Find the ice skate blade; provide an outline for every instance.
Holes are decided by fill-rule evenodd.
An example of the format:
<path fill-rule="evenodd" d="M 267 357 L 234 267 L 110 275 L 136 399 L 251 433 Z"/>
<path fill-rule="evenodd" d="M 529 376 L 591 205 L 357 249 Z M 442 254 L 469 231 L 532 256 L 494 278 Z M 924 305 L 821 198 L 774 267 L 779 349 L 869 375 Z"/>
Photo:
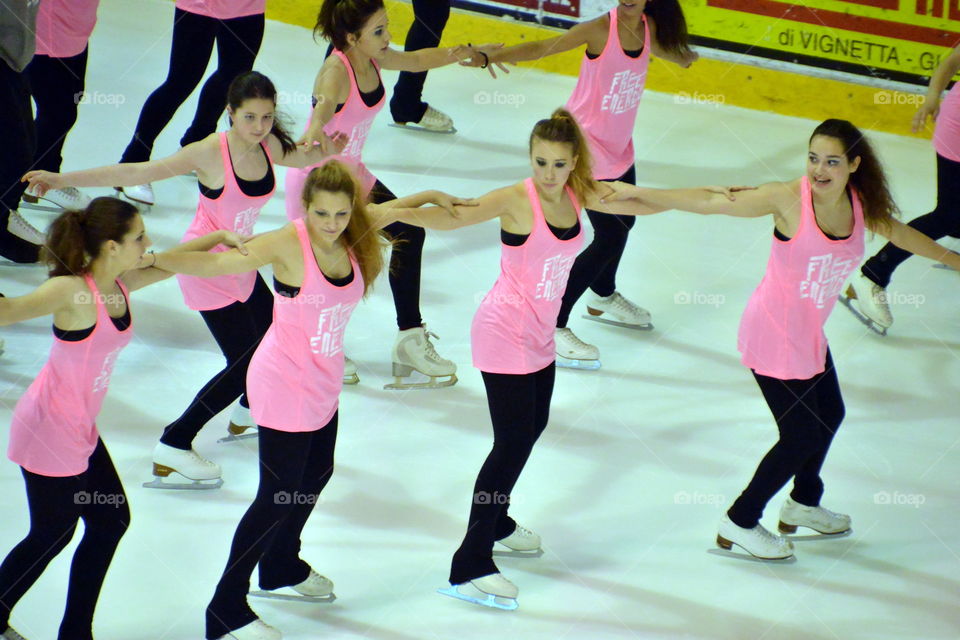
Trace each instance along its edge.
<path fill-rule="evenodd" d="M 441 588 L 437 590 L 438 593 L 483 606 L 511 611 L 516 609 L 520 606 L 515 598 L 500 597 L 493 594 L 488 594 L 475 590 L 483 596 L 479 597 L 461 593 L 457 587 L 465 585 L 451 585 L 446 588 Z"/>
<path fill-rule="evenodd" d="M 853 533 L 852 527 L 843 531 L 832 533 L 819 531 L 811 527 L 806 527 L 803 525 L 790 525 L 779 521 L 778 528 L 781 534 L 790 535 L 790 540 L 793 541 L 819 540 L 848 537 Z M 807 528 L 816 533 L 809 534 L 795 535 L 799 527 Z"/>
<path fill-rule="evenodd" d="M 344 375 L 342 382 L 345 385 L 355 385 L 359 383 L 360 379 L 358 374 L 353 374 L 349 375 Z"/>
<path fill-rule="evenodd" d="M 540 548 L 534 550 L 526 551 L 515 550 L 507 548 L 503 549 L 497 549 L 493 550 L 492 555 L 496 557 L 519 558 L 538 558 L 544 555 L 544 550 Z"/>
<path fill-rule="evenodd" d="M 457 133 L 457 129 L 453 126 L 450 130 L 444 131 L 440 131 L 423 127 L 416 123 L 402 123 L 394 122 L 389 124 L 389 126 L 401 129 L 413 130 L 414 131 L 420 131 L 435 134 L 448 135 Z"/>
<path fill-rule="evenodd" d="M 302 602 L 315 604 L 330 603 L 334 602 L 336 599 L 334 592 L 324 596 L 308 596 L 297 594 L 279 593 L 272 591 L 257 590 L 248 592 L 250 596 L 267 599 Z"/>
<path fill-rule="evenodd" d="M 56 204 L 41 202 L 41 199 L 34 196 L 32 200 L 28 198 L 28 194 L 23 194 L 21 201 L 21 206 L 26 209 L 56 213 L 60 213 L 64 211 L 64 209 Z"/>
<path fill-rule="evenodd" d="M 716 541 L 719 548 L 707 550 L 709 553 L 742 559 L 766 563 L 770 562 L 777 563 L 790 563 L 796 561 L 795 555 L 791 552 L 790 556 L 776 557 L 763 557 L 754 555 L 744 548 L 739 544 L 726 539 L 718 535 Z M 734 552 L 731 548 L 735 545 L 742 549 L 743 553 Z"/>
<path fill-rule="evenodd" d="M 153 481 L 142 483 L 144 488 L 175 490 L 202 491 L 219 489 L 223 484 L 222 478 L 217 478 L 214 480 L 190 480 L 181 475 L 180 477 L 190 481 L 189 483 L 171 482 L 164 482 L 162 476 L 155 476 Z"/>
<path fill-rule="evenodd" d="M 591 320 L 600 323 L 641 331 L 651 331 L 655 327 L 650 323 L 641 325 L 625 323 L 613 320 L 606 319 L 601 316 L 596 316 L 588 313 L 581 316 L 585 319 Z"/>
<path fill-rule="evenodd" d="M 951 271 L 956 271 L 956 270 L 949 266 L 945 264 L 941 263 L 935 263 L 934 268 L 946 270 Z"/>
<path fill-rule="evenodd" d="M 843 294 L 838 298 L 842 305 L 846 307 L 854 317 L 872 331 L 878 335 L 883 336 L 887 336 L 887 328 L 881 327 L 858 311 L 852 304 L 852 299 Z"/>
<path fill-rule="evenodd" d="M 408 382 L 404 382 L 401 376 L 395 376 L 395 382 L 390 384 L 384 385 L 385 390 L 431 389 L 447 387 L 455 385 L 458 380 L 457 375 L 451 374 L 447 380 L 438 380 L 438 378 L 444 378 L 447 376 L 431 376 L 431 381 L 419 383 Z"/>
<path fill-rule="evenodd" d="M 115 189 L 115 197 L 125 199 L 133 204 L 142 212 L 150 212 L 154 203 L 149 203 L 138 200 L 129 196 L 121 189 Z"/>
<path fill-rule="evenodd" d="M 231 422 L 228 426 L 228 435 L 217 440 L 218 443 L 226 443 L 257 438 L 258 438 L 258 430 L 256 426 L 242 426 Z M 247 432 L 252 430 L 251 434 Z"/>
<path fill-rule="evenodd" d="M 601 367 L 601 360 L 583 360 L 569 359 L 558 355 L 556 358 L 556 367 L 589 371 L 599 370 Z"/>

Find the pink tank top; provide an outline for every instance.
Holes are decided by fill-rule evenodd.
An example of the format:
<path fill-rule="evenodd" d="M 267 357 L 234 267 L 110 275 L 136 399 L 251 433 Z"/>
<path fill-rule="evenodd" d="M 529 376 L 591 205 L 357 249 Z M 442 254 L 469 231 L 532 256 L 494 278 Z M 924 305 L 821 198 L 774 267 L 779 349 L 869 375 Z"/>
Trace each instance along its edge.
<path fill-rule="evenodd" d="M 521 246 L 502 245 L 501 272 L 493 287 L 484 298 L 473 320 L 471 331 L 473 365 L 482 371 L 493 373 L 524 374 L 539 371 L 555 360 L 554 334 L 558 315 L 570 270 L 583 242 L 583 230 L 568 240 L 559 240 L 548 227 L 533 180 L 528 178 L 524 183 L 533 214 L 532 232 Z M 579 218 L 580 206 L 571 188 L 567 186 L 566 191 Z"/>
<path fill-rule="evenodd" d="M 252 197 L 244 194 L 237 183 L 227 142 L 226 132 L 220 132 L 219 136 L 225 176 L 223 191 L 217 199 L 211 199 L 201 193 L 195 218 L 182 238 L 183 242 L 220 230 L 232 231 L 242 235 L 251 235 L 262 208 L 273 195 L 275 188 L 267 195 Z M 223 308 L 238 301 L 246 301 L 252 293 L 256 278 L 256 271 L 248 273 L 205 278 L 183 275 L 177 275 L 185 302 L 189 308 L 200 311 Z M 260 143 L 267 156 L 269 170 L 273 171 L 272 159 L 267 145 Z M 213 252 L 227 251 L 227 247 L 221 245 L 214 248 Z"/>
<path fill-rule="evenodd" d="M 247 390 L 253 419 L 258 425 L 285 432 L 303 432 L 316 430 L 326 425 L 338 408 L 344 368 L 343 338 L 345 328 L 353 310 L 362 299 L 364 284 L 359 265 L 351 255 L 351 264 L 354 275 L 353 281 L 342 287 L 331 284 L 318 267 L 304 220 L 292 221 L 299 239 L 304 262 L 304 279 L 299 294 L 292 299 L 278 294 L 275 299 L 272 324 L 252 358 L 247 372 Z"/>
<path fill-rule="evenodd" d="M 375 105 L 368 107 L 364 102 L 357 84 L 354 71 L 347 56 L 341 51 L 334 49 L 332 53 L 340 58 L 348 72 L 350 86 L 348 97 L 339 112 L 335 113 L 323 129 L 325 135 L 332 136 L 337 132 L 346 133 L 350 139 L 341 154 L 325 158 L 323 162 L 301 169 L 289 168 L 286 173 L 285 190 L 287 217 L 292 220 L 304 217 L 305 213 L 301 200 L 303 187 L 310 170 L 335 158 L 351 166 L 366 195 L 368 195 L 376 182 L 376 178 L 367 168 L 362 160 L 362 151 L 375 118 L 386 102 L 385 94 Z M 380 83 L 379 66 L 373 61 Z"/>
<path fill-rule="evenodd" d="M 848 239 L 832 240 L 821 231 L 816 221 L 808 179 L 805 175 L 801 180 L 802 198 L 800 224 L 794 237 L 787 242 L 774 238 L 765 276 L 751 297 L 741 320 L 738 342 L 743 364 L 760 374 L 781 379 L 808 379 L 824 371 L 827 347 L 827 342 L 823 327 L 850 273 L 859 266 L 864 252 L 864 222 L 861 204 L 857 193 L 850 187 L 854 221 L 853 231 Z"/>
<path fill-rule="evenodd" d="M 642 17 L 644 28 L 644 46 L 639 58 L 631 58 L 624 53 L 619 39 L 617 9 L 610 10 L 610 23 L 607 41 L 599 57 L 591 60 L 584 53 L 577 84 L 565 107 L 573 114 L 584 131 L 593 159 L 593 174 L 595 179 L 617 179 L 635 163 L 635 157 L 632 137 L 638 106 L 644 89 L 651 49 L 650 32 L 646 16 Z"/>
<path fill-rule="evenodd" d="M 223 20 L 265 13 L 266 0 L 176 0 L 176 7 L 187 12 Z"/>
<path fill-rule="evenodd" d="M 96 323 L 91 335 L 80 341 L 65 341 L 55 337 L 48 360 L 37 377 L 17 403 L 13 413 L 8 450 L 9 459 L 32 473 L 53 477 L 62 477 L 80 474 L 87 470 L 89 458 L 96 446 L 99 436 L 96 423 L 117 356 L 133 337 L 132 325 L 122 332 L 116 328 L 92 277 L 88 274 L 83 278 L 94 297 L 97 311 Z M 129 296 L 126 287 L 118 280 L 118 284 L 129 306 Z"/>
<path fill-rule="evenodd" d="M 96 16 L 99 0 L 45 0 L 40 4 L 36 27 L 36 54 L 59 58 L 76 57 L 87 48 L 88 41 L 96 22 Z"/>
<path fill-rule="evenodd" d="M 933 141 L 936 152 L 945 158 L 955 162 L 960 162 L 960 82 L 957 82 L 952 88 L 941 103 L 940 110 L 936 122 Z"/>

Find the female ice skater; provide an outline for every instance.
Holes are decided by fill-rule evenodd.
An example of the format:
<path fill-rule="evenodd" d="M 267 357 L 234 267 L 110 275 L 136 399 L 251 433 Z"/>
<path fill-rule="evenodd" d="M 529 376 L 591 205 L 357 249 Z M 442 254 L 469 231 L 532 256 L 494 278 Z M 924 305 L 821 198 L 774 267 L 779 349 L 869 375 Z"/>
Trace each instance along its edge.
<path fill-rule="evenodd" d="M 820 471 L 845 411 L 837 376 L 823 328 L 846 280 L 863 258 L 865 230 L 880 233 L 901 249 L 958 267 L 960 258 L 918 231 L 892 218 L 898 210 L 890 193 L 881 163 L 864 135 L 848 121 L 831 119 L 820 124 L 810 137 L 805 176 L 788 182 L 772 183 L 735 194 L 735 201 L 703 189 L 662 190 L 631 187 L 620 190 L 611 198 L 634 197 L 653 206 L 702 213 L 749 217 L 773 215 L 775 226 L 773 243 L 765 277 L 752 295 L 741 320 L 738 342 L 743 364 L 750 368 L 776 421 L 780 437 L 760 463 L 750 483 L 721 520 L 716 543 L 728 550 L 735 544 L 759 559 L 778 559 L 794 555 L 791 541 L 768 531 L 759 522 L 767 503 L 792 477 L 793 489 L 780 512 L 779 531 L 790 534 L 803 526 L 824 534 L 841 534 L 851 529 L 851 517 L 820 507 L 824 487 Z"/>
<path fill-rule="evenodd" d="M 221 229 L 250 236 L 261 210 L 275 191 L 274 165 L 301 167 L 318 162 L 325 154 L 320 147 L 297 147 L 275 116 L 277 92 L 270 79 L 258 72 L 250 71 L 233 80 L 228 95 L 228 111 L 232 120 L 231 128 L 187 146 L 168 158 L 140 163 L 114 165 L 63 174 L 30 171 L 24 178 L 44 189 L 68 186 L 98 186 L 140 184 L 196 171 L 199 179 L 199 201 L 196 216 L 185 234 L 184 241 Z M 222 485 L 220 466 L 195 453 L 191 444 L 202 427 L 214 416 L 240 398 L 229 421 L 231 433 L 238 434 L 253 426 L 245 393 L 246 370 L 249 360 L 272 320 L 273 295 L 255 269 L 245 273 L 209 279 L 180 276 L 179 281 L 187 306 L 199 311 L 226 359 L 226 366 L 201 389 L 182 415 L 167 427 L 153 453 L 153 472 L 156 478 L 148 487 L 215 489 Z M 186 483 L 164 481 L 174 472 L 191 481 Z"/>
<path fill-rule="evenodd" d="M 651 55 L 687 68 L 699 57 L 689 48 L 686 22 L 678 0 L 621 0 L 617 6 L 599 18 L 579 24 L 557 37 L 490 51 L 485 61 L 481 55 L 472 64 L 515 62 L 538 59 L 583 46 L 585 50 L 577 84 L 566 106 L 581 126 L 588 142 L 593 160 L 593 177 L 598 180 L 636 183 L 635 154 L 632 137 Z M 617 292 L 616 275 L 629 233 L 635 222 L 634 216 L 609 216 L 588 208 L 587 213 L 594 230 L 593 242 L 576 258 L 559 311 L 555 340 L 559 365 L 593 370 L 600 367 L 599 348 L 580 339 L 567 326 L 571 309 L 589 287 L 593 293 L 587 304 L 588 318 L 611 324 L 638 329 L 652 329 L 650 313 Z"/>
<path fill-rule="evenodd" d="M 941 104 L 941 96 L 950 80 L 960 69 L 960 44 L 940 64 L 931 78 L 925 100 L 914 116 L 913 131 L 918 131 L 924 126 L 928 117 L 936 120 L 933 142 L 936 153 L 937 173 L 937 204 L 934 210 L 911 221 L 908 225 L 935 240 L 948 235 L 960 239 L 960 83 L 956 83 Z M 842 301 L 863 322 L 883 336 L 894 321 L 885 292 L 894 272 L 911 254 L 889 242 L 875 255 L 865 262 L 859 273 L 854 275 Z"/>
<path fill-rule="evenodd" d="M 0 324 L 5 325 L 52 314 L 54 341 L 47 363 L 14 408 L 8 451 L 9 459 L 21 466 L 30 514 L 30 532 L 7 556 L 0 567 L 0 636 L 8 640 L 24 640 L 8 626 L 11 611 L 51 562 L 69 543 L 80 518 L 85 531 L 72 559 L 65 612 L 59 631 L 58 640 L 91 640 L 94 611 L 104 579 L 116 549 L 131 520 L 126 494 L 96 424 L 116 359 L 133 335 L 128 293 L 172 275 L 152 267 L 153 258 L 143 254 L 151 244 L 135 206 L 115 198 L 95 198 L 84 210 L 66 210 L 51 225 L 42 257 L 49 267 L 49 279 L 32 293 L 20 297 L 0 299 Z M 204 251 L 219 242 L 234 240 L 222 233 L 191 241 L 178 249 Z"/>
<path fill-rule="evenodd" d="M 259 428 L 260 483 L 256 497 L 237 527 L 226 568 L 206 612 L 206 638 L 279 640 L 281 633 L 260 620 L 247 603 L 250 575 L 259 562 L 259 582 L 263 596 L 287 587 L 309 599 L 331 599 L 334 585 L 299 557 L 301 532 L 332 472 L 344 365 L 343 334 L 350 315 L 382 269 L 385 244 L 379 230 L 414 207 L 431 202 L 450 207 L 459 201 L 438 192 L 426 192 L 381 205 L 366 205 L 364 191 L 345 164 L 334 160 L 310 172 L 302 192 L 303 206 L 309 213 L 278 230 L 261 235 L 248 242 L 245 255 L 240 250 L 216 253 L 157 253 L 157 266 L 166 270 L 206 277 L 248 272 L 272 263 L 276 298 L 273 322 L 249 365 L 248 384 L 252 415 Z"/>

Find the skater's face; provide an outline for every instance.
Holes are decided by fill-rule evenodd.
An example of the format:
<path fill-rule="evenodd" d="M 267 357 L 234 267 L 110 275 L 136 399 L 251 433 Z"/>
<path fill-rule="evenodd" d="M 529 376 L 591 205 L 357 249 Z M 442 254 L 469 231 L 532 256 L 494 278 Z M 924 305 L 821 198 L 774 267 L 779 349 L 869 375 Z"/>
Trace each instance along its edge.
<path fill-rule="evenodd" d="M 618 5 L 619 13 L 624 16 L 638 17 L 644 10 L 648 0 L 620 0 Z"/>
<path fill-rule="evenodd" d="M 108 240 L 100 255 L 105 255 L 112 259 L 119 270 L 124 271 L 134 268 L 143 257 L 148 248 L 152 246 L 152 242 L 146 232 L 141 215 L 135 215 L 131 222 L 130 228 L 119 241 Z"/>
<path fill-rule="evenodd" d="M 573 153 L 573 145 L 565 142 L 553 142 L 534 138 L 531 147 L 531 161 L 534 181 L 541 190 L 546 193 L 554 193 L 562 191 L 571 173 L 576 166 L 577 158 Z"/>
<path fill-rule="evenodd" d="M 838 139 L 830 136 L 818 135 L 812 138 L 808 151 L 807 174 L 810 183 L 815 192 L 828 194 L 841 192 L 845 190 L 851 174 L 855 172 L 859 166 L 860 160 L 859 156 L 854 158 L 852 163 L 848 160 L 842 142 Z"/>
<path fill-rule="evenodd" d="M 385 9 L 379 9 L 370 16 L 358 34 L 349 34 L 347 38 L 351 46 L 370 58 L 379 59 L 384 55 L 389 47 L 391 36 L 388 27 L 387 15 Z"/>
<path fill-rule="evenodd" d="M 349 194 L 342 192 L 334 192 L 318 190 L 314 192 L 308 211 L 307 222 L 311 238 L 319 244 L 326 246 L 332 246 L 340 237 L 350 222 L 352 210 L 352 200 Z"/>
<path fill-rule="evenodd" d="M 265 98 L 248 98 L 235 110 L 228 107 L 228 112 L 233 123 L 233 128 L 243 140 L 251 144 L 258 144 L 270 134 L 274 121 L 275 104 L 272 100 Z"/>

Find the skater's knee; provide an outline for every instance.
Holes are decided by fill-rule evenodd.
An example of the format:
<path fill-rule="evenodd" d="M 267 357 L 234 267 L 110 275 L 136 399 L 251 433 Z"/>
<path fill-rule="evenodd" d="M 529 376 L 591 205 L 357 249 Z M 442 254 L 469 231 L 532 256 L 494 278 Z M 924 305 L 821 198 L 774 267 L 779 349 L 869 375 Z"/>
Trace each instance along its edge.
<path fill-rule="evenodd" d="M 26 545 L 35 550 L 38 555 L 47 554 L 54 556 L 58 554 L 69 544 L 73 537 L 76 530 L 76 522 L 67 528 L 48 526 L 32 527 L 24 541 Z"/>

